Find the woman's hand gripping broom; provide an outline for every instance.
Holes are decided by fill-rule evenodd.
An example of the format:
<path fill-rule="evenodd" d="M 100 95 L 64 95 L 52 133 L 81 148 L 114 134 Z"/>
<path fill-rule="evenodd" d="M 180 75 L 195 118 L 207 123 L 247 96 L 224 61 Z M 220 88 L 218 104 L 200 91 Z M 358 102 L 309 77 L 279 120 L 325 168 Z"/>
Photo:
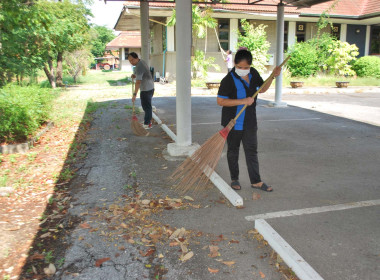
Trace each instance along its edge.
<path fill-rule="evenodd" d="M 245 109 L 246 109 L 247 105 L 245 105 L 236 116 L 235 118 L 231 120 L 227 126 L 215 134 L 210 138 L 178 167 L 171 176 L 171 180 L 177 189 L 183 191 L 183 193 L 188 192 L 191 188 L 195 193 L 203 188 L 207 183 L 211 175 L 214 171 L 220 159 L 228 134 L 235 125 L 236 121 Z M 252 97 L 254 99 L 266 84 L 274 78 L 274 74 L 273 71 L 268 78 Z M 290 56 L 288 56 L 279 67 L 281 67 L 286 63 Z"/>

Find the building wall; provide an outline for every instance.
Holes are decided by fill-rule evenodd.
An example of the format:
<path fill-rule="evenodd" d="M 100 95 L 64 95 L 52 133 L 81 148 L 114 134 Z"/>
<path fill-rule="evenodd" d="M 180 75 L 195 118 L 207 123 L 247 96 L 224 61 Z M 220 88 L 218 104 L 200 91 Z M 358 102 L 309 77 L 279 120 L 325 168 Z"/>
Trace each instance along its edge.
<path fill-rule="evenodd" d="M 270 43 L 270 48 L 268 52 L 269 54 L 273 54 L 275 53 L 277 44 L 276 43 L 276 21 L 262 20 L 250 20 L 251 25 L 252 24 L 256 24 L 256 26 L 262 24 L 267 26 L 266 30 L 265 28 L 267 35 L 267 39 Z"/>
<path fill-rule="evenodd" d="M 153 29 L 152 28 L 153 35 L 151 43 L 151 46 L 153 50 L 153 54 L 155 54 L 162 53 L 163 49 L 163 42 L 162 38 L 163 34 L 163 26 L 159 24 L 154 24 Z"/>

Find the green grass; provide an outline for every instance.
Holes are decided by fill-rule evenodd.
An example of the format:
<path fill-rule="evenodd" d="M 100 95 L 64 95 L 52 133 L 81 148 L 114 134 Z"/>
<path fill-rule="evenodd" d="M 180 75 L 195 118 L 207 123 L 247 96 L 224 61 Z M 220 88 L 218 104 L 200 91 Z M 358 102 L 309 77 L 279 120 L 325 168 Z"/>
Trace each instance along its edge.
<path fill-rule="evenodd" d="M 304 87 L 334 87 L 336 86 L 335 82 L 340 81 L 346 81 L 350 82 L 349 86 L 380 86 L 380 79 L 375 78 L 371 77 L 362 77 L 352 78 L 339 77 L 327 75 L 317 75 L 319 76 L 305 78 L 303 77 L 286 77 L 283 81 L 284 86 L 286 87 L 290 86 L 290 81 L 299 81 L 304 82 Z"/>

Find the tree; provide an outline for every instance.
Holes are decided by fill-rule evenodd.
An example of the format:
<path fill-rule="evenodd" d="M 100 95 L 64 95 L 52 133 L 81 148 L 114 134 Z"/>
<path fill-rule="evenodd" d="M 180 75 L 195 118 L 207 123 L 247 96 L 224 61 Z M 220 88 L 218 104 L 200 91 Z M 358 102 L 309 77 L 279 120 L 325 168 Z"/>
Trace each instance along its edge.
<path fill-rule="evenodd" d="M 43 61 L 39 38 L 37 34 L 46 32 L 50 23 L 50 18 L 44 10 L 40 11 L 33 1 L 8 0 L 0 2 L 0 86 L 11 81 L 14 75 L 20 83 L 24 76 L 33 75 L 37 69 L 41 68 Z"/>
<path fill-rule="evenodd" d="M 87 16 L 91 14 L 85 6 L 84 0 L 73 0 L 73 2 L 67 0 L 57 1 L 41 0 L 37 1 L 29 0 L 9 0 L 0 2 L 0 85 L 10 81 L 14 75 L 20 83 L 25 75 L 31 75 L 35 74 L 37 70 L 43 68 L 47 76 L 52 87 L 55 87 L 55 80 L 58 86 L 62 86 L 62 64 L 64 51 L 72 51 L 80 48 L 87 43 L 89 37 L 88 33 L 89 27 L 87 21 Z"/>
<path fill-rule="evenodd" d="M 238 33 L 238 41 L 237 48 L 241 47 L 245 47 L 251 52 L 253 57 L 253 61 L 252 65 L 260 72 L 262 73 L 267 70 L 265 66 L 269 58 L 268 51 L 271 44 L 267 41 L 267 37 L 265 29 L 268 26 L 261 24 L 257 26 L 250 24 L 247 20 L 243 19 L 241 21 L 242 28 L 244 32 L 244 36 L 239 30 Z"/>
<path fill-rule="evenodd" d="M 96 25 L 92 27 L 90 32 L 91 36 L 91 53 L 92 53 L 94 57 L 101 57 L 103 56 L 105 51 L 106 45 L 108 43 L 116 37 L 112 30 L 108 28 L 105 26 L 98 26 Z"/>
<path fill-rule="evenodd" d="M 63 86 L 63 82 L 62 78 L 63 72 L 62 68 L 63 54 L 65 51 L 70 52 L 82 48 L 89 40 L 89 27 L 87 17 L 91 14 L 82 1 L 75 1 L 78 3 L 73 3 L 68 0 L 63 0 L 58 2 L 54 2 L 46 0 L 40 0 L 38 4 L 41 10 L 47 11 L 52 20 L 52 23 L 49 28 L 48 33 L 44 35 L 43 48 L 45 51 L 45 63 L 43 68 L 47 76 L 52 87 L 55 87 L 54 80 L 55 78 L 57 86 Z M 55 66 L 52 62 L 55 61 Z"/>
<path fill-rule="evenodd" d="M 67 72 L 67 73 L 71 75 L 74 81 L 74 83 L 76 83 L 78 75 L 84 71 L 88 66 L 91 61 L 93 60 L 93 56 L 90 51 L 89 49 L 83 49 L 79 50 L 76 50 L 72 52 L 65 52 L 64 55 L 64 62 L 65 67 L 64 67 Z"/>

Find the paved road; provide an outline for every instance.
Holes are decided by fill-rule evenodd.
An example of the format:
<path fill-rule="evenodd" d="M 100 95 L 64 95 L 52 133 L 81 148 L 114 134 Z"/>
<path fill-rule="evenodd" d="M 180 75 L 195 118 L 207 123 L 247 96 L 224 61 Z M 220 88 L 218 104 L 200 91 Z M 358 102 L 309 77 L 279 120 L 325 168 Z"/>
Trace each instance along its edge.
<path fill-rule="evenodd" d="M 262 176 L 267 183 L 273 185 L 275 191 L 271 193 L 262 193 L 262 199 L 255 201 L 251 200 L 252 191 L 249 186 L 244 157 L 240 158 L 241 174 L 240 182 L 245 186 L 240 193 L 245 200 L 245 208 L 237 212 L 233 209 L 223 212 L 222 221 L 228 222 L 229 227 L 238 227 L 243 223 L 249 223 L 243 217 L 272 212 L 340 204 L 345 203 L 380 199 L 379 169 L 380 165 L 380 128 L 369 124 L 292 106 L 278 109 L 266 107 L 266 101 L 260 101 L 258 105 L 259 139 L 259 155 Z M 274 219 L 267 220 L 304 258 L 324 279 L 378 279 L 380 272 L 378 264 L 380 260 L 380 205 L 346 210 Z M 193 97 L 192 101 L 193 141 L 202 143 L 219 129 L 220 109 L 215 103 L 215 97 Z M 175 123 L 175 98 L 155 98 L 155 104 L 159 109 L 159 116 L 169 124 Z M 229 183 L 228 169 L 224 153 L 217 169 L 218 173 Z M 208 216 L 200 216 L 197 223 L 211 232 L 219 225 L 210 224 Z M 338 97 L 334 106 L 340 106 Z M 209 215 L 216 215 L 211 208 Z M 379 106 L 371 100 L 371 106 Z M 220 228 L 225 223 L 219 223 Z"/>

